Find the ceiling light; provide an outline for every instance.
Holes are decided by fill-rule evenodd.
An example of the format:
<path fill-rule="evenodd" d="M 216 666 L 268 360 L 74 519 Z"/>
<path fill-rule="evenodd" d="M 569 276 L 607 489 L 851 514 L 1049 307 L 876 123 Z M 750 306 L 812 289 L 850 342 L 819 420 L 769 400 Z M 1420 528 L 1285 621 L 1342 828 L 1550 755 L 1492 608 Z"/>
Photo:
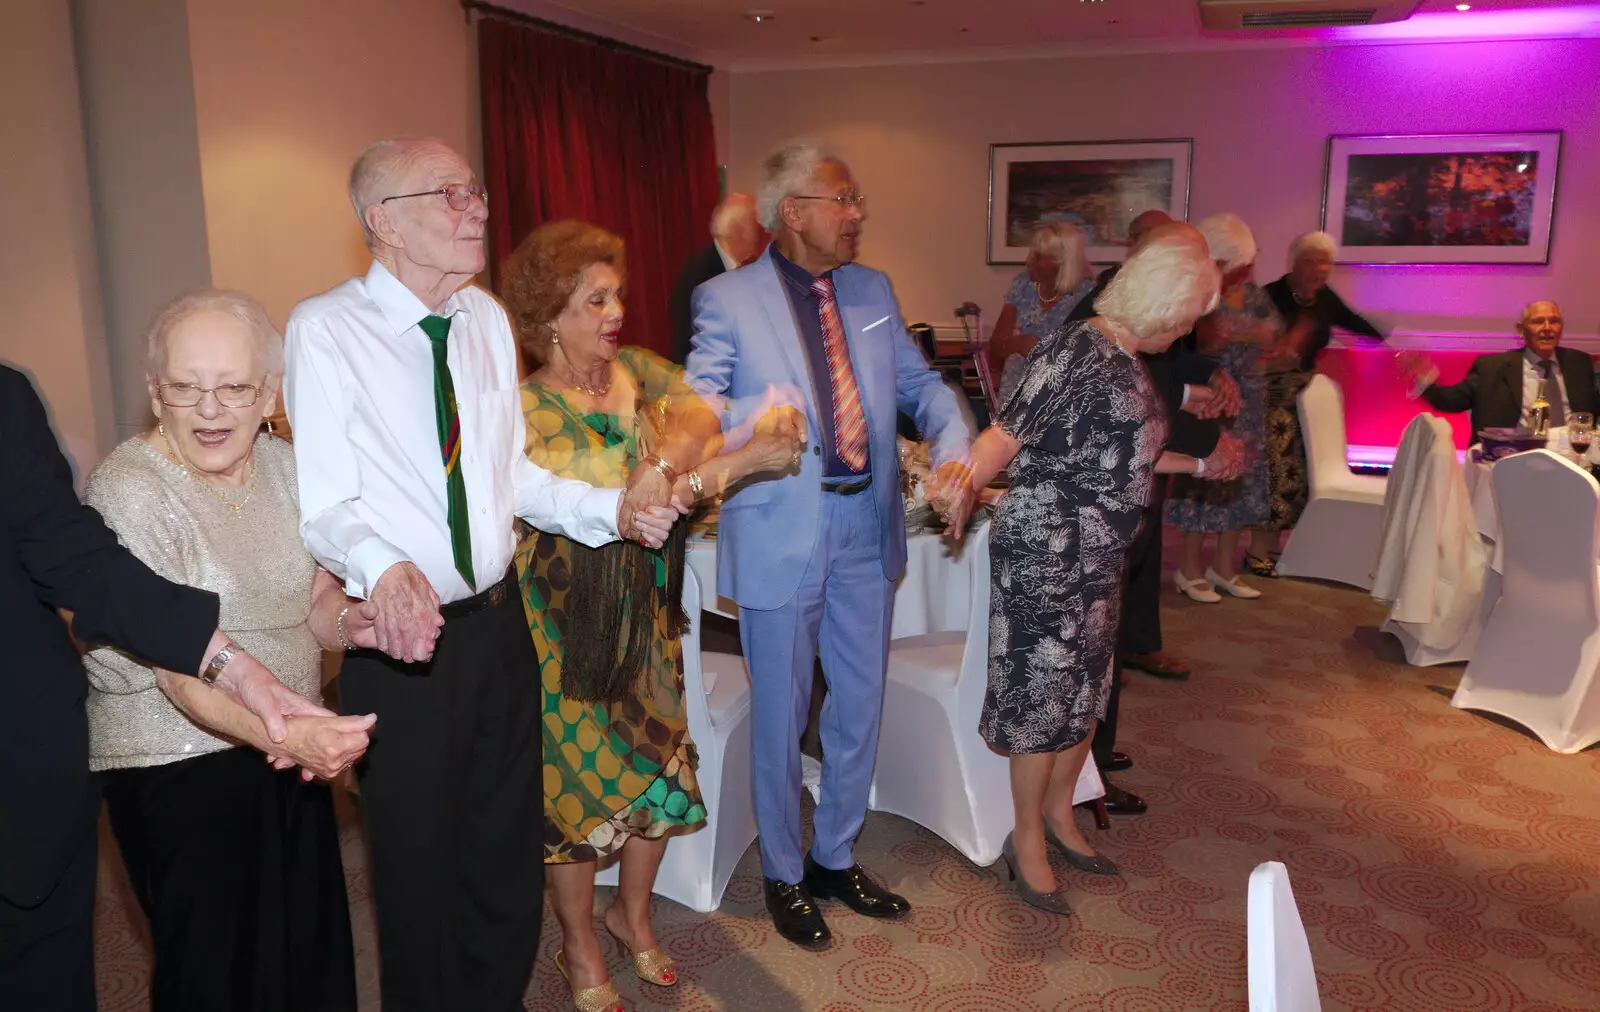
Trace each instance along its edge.
<path fill-rule="evenodd" d="M 751 10 L 746 12 L 744 16 L 748 19 L 759 24 L 772 20 L 776 17 L 775 12 L 768 10 Z"/>
<path fill-rule="evenodd" d="M 1457 11 L 1464 12 L 1471 10 L 1471 5 L 1467 3 L 1459 3 L 1454 6 Z"/>

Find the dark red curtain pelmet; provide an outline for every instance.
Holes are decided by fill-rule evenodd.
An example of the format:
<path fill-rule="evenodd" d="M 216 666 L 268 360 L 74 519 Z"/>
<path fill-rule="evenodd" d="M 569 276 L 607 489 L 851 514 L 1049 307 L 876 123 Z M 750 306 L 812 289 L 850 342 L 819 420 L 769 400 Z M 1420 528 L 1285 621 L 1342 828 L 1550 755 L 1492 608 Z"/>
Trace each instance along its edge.
<path fill-rule="evenodd" d="M 691 254 L 708 240 L 709 217 L 718 198 L 715 141 L 705 73 L 487 16 L 478 22 L 485 185 L 490 192 L 489 242 L 492 272 L 533 228 L 547 221 L 576 217 L 615 232 L 626 241 L 628 270 L 623 341 L 666 354 L 670 349 L 668 306 L 674 280 Z"/>

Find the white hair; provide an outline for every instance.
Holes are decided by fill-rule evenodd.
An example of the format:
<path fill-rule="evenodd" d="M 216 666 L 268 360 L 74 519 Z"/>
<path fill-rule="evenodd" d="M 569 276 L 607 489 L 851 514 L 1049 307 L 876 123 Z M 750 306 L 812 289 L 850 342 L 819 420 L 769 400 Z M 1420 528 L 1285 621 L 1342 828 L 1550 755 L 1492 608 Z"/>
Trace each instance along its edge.
<path fill-rule="evenodd" d="M 1056 261 L 1058 268 L 1055 287 L 1060 294 L 1076 289 L 1090 272 L 1084 236 L 1076 226 L 1066 222 L 1054 222 L 1041 227 L 1034 233 L 1030 246 L 1033 252 Z"/>
<path fill-rule="evenodd" d="M 364 241 L 369 248 L 374 248 L 376 240 L 366 220 L 365 213 L 368 208 L 395 194 L 387 192 L 403 178 L 417 156 L 431 149 L 452 150 L 441 140 L 425 137 L 401 137 L 372 141 L 359 151 L 349 173 L 348 195 L 362 228 Z"/>
<path fill-rule="evenodd" d="M 1207 249 L 1188 234 L 1153 237 L 1130 255 L 1095 302 L 1095 311 L 1143 339 L 1175 331 L 1185 331 L 1216 306 L 1221 277 Z"/>
<path fill-rule="evenodd" d="M 755 201 L 750 195 L 742 193 L 731 193 L 716 206 L 711 218 L 710 233 L 714 239 L 720 239 L 732 233 L 740 222 L 745 219 L 755 222 Z"/>
<path fill-rule="evenodd" d="M 818 140 L 799 140 L 790 142 L 771 154 L 763 164 L 763 176 L 756 192 L 756 206 L 758 219 L 768 232 L 777 235 L 782 224 L 780 206 L 782 200 L 807 188 L 814 180 L 823 162 L 840 160 Z"/>
<path fill-rule="evenodd" d="M 283 338 L 260 303 L 250 295 L 241 292 L 211 288 L 200 288 L 186 292 L 165 304 L 155 314 L 147 331 L 146 344 L 146 370 L 148 378 L 159 379 L 167 363 L 167 339 L 176 327 L 191 316 L 204 311 L 215 311 L 228 314 L 248 327 L 254 339 L 256 359 L 269 379 L 277 379 L 283 374 Z"/>
<path fill-rule="evenodd" d="M 1226 212 L 1211 215 L 1203 219 L 1196 226 L 1206 238 L 1212 259 L 1220 263 L 1223 272 L 1228 273 L 1253 263 L 1256 259 L 1258 251 L 1257 243 L 1248 225 L 1238 215 Z"/>
<path fill-rule="evenodd" d="M 1333 236 L 1323 231 L 1309 231 L 1296 236 L 1290 243 L 1289 260 L 1291 267 L 1308 254 L 1317 253 L 1324 254 L 1331 259 L 1336 259 L 1338 251 L 1337 243 Z"/>

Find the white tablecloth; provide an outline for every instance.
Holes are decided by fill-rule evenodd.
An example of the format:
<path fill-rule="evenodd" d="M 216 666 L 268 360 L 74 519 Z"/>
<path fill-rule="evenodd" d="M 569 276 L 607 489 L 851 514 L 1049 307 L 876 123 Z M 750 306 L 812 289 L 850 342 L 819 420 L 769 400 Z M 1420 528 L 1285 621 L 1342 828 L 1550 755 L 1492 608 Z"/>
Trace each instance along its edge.
<path fill-rule="evenodd" d="M 1494 465 L 1490 462 L 1478 460 L 1469 452 L 1463 465 L 1466 484 L 1471 501 L 1478 533 L 1495 544 L 1490 566 L 1500 573 L 1502 559 L 1500 522 L 1490 476 Z M 1549 449 L 1572 459 L 1565 428 L 1551 429 Z M 1585 463 L 1592 464 L 1600 447 L 1592 446 Z"/>
<path fill-rule="evenodd" d="M 891 630 L 892 638 L 966 629 L 971 601 L 971 576 L 969 568 L 960 561 L 962 549 L 953 549 L 943 536 L 933 533 L 911 535 L 909 539 L 907 567 L 896 594 Z M 700 582 L 706 610 L 737 619 L 738 607 L 730 600 L 719 596 L 716 591 L 717 550 L 715 540 L 690 539 L 685 558 Z"/>

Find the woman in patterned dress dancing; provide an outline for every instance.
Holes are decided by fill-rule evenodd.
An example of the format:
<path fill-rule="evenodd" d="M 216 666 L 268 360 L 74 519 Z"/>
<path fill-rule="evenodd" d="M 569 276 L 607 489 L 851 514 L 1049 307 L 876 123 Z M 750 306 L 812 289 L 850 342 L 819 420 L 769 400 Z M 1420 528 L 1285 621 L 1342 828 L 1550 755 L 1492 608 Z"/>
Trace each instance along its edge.
<path fill-rule="evenodd" d="M 1220 281 L 1203 237 L 1187 224 L 1158 228 L 1135 250 L 1096 302 L 1097 315 L 1045 337 L 1029 356 L 1026 373 L 993 425 L 974 443 L 972 486 L 981 489 L 1008 464 L 1012 484 L 995 513 L 991 534 L 992 574 L 988 688 L 978 729 L 992 749 L 1008 754 L 1016 824 L 1003 852 L 1022 899 L 1051 912 L 1070 913 L 1048 861 L 1047 843 L 1078 867 L 1103 874 L 1117 874 L 1116 865 L 1094 852 L 1073 821 L 1073 789 L 1108 697 L 1128 547 L 1139 528 L 1156 473 L 1203 473 L 1204 465 L 1195 458 L 1162 452 L 1167 432 L 1165 409 L 1138 354 L 1163 351 L 1215 305 Z"/>

